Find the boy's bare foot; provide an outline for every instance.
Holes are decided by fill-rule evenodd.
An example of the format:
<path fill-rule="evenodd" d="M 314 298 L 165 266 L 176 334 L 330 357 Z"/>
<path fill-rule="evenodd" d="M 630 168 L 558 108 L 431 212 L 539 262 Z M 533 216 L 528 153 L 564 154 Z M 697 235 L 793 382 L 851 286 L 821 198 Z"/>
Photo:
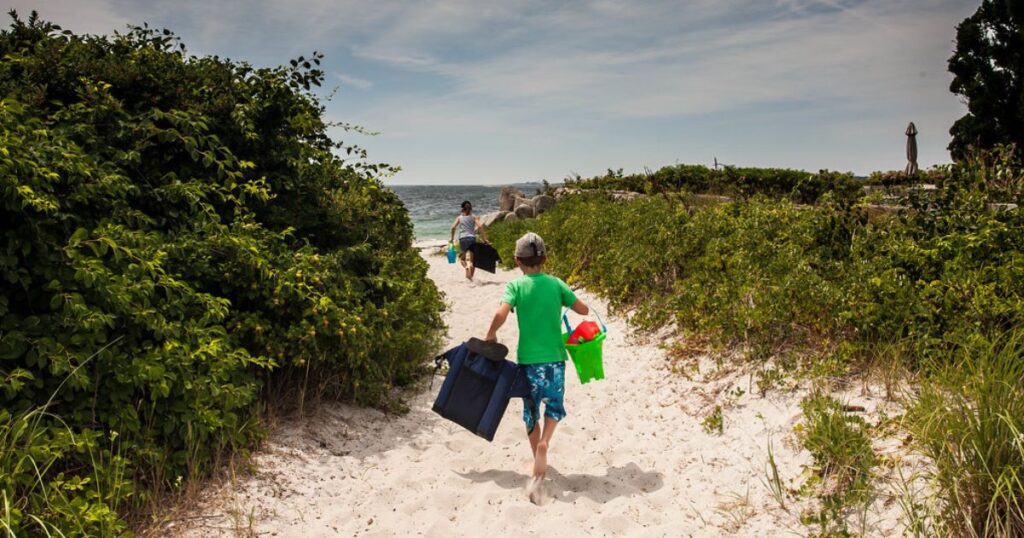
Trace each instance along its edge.
<path fill-rule="evenodd" d="M 547 470 L 547 444 L 542 440 L 537 445 L 534 461 L 534 469 L 533 473 L 535 478 L 543 478 Z"/>
<path fill-rule="evenodd" d="M 526 490 L 529 500 L 534 504 L 539 506 L 543 504 L 544 500 L 543 487 L 543 477 L 535 476 L 531 478 Z"/>

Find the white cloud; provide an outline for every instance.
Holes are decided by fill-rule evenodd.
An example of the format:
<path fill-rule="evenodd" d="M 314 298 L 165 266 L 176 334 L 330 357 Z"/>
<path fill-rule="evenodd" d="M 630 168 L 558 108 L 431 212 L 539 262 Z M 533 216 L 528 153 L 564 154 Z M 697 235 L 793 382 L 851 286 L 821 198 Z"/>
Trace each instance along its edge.
<path fill-rule="evenodd" d="M 344 84 L 359 90 L 367 90 L 373 87 L 373 83 L 371 81 L 342 73 L 337 73 L 336 78 Z"/>
<path fill-rule="evenodd" d="M 762 118 L 756 127 L 765 147 L 727 148 L 736 158 L 752 165 L 763 164 L 850 169 L 861 171 L 899 165 L 900 133 L 910 119 L 929 127 L 926 138 L 922 130 L 922 162 L 945 162 L 946 130 L 963 108 L 949 91 L 946 67 L 956 24 L 974 9 L 956 0 L 779 0 L 758 3 L 710 0 L 686 3 L 603 1 L 558 3 L 548 10 L 525 4 L 515 6 L 516 15 L 497 25 L 493 13 L 482 10 L 461 19 L 463 26 L 452 30 L 436 4 L 404 13 L 365 38 L 354 51 L 358 56 L 442 81 L 443 94 L 408 91 L 389 95 L 361 112 L 359 120 L 383 131 L 384 140 L 409 143 L 448 137 L 511 140 L 544 138 L 550 145 L 574 151 L 588 143 L 600 154 L 586 158 L 592 162 L 658 152 L 634 146 L 613 154 L 602 148 L 629 142 L 601 129 L 624 122 L 677 122 L 681 140 L 701 139 L 688 131 L 696 118 L 734 117 L 749 110 Z M 683 146 L 648 164 L 656 166 L 695 152 Z M 728 139 L 717 132 L 712 145 Z M 717 151 L 704 144 L 698 152 Z"/>
<path fill-rule="evenodd" d="M 948 95 L 944 87 L 918 78 L 921 69 L 943 72 L 953 25 L 962 10 L 953 8 L 924 10 L 910 2 L 869 2 L 852 9 L 831 1 L 813 1 L 836 9 L 790 17 L 709 26 L 709 19 L 722 17 L 731 2 L 709 2 L 681 11 L 677 4 L 662 4 L 659 9 L 633 9 L 620 2 L 600 1 L 589 10 L 567 9 L 529 19 L 537 37 L 506 51 L 481 58 L 460 59 L 456 56 L 439 59 L 429 51 L 448 42 L 448 35 L 427 33 L 435 17 L 412 15 L 395 24 L 402 32 L 384 31 L 381 37 L 356 50 L 363 57 L 441 75 L 454 81 L 456 92 L 552 110 L 570 107 L 615 117 L 683 116 L 735 109 L 752 104 L 807 100 L 837 100 L 856 106 L 866 103 L 890 107 L 907 105 L 920 99 L 919 88 Z M 621 16 L 643 12 L 642 28 L 623 28 Z M 648 43 L 631 46 L 619 39 L 630 32 L 649 35 Z M 807 2 L 784 1 L 795 13 L 808 8 Z M 572 35 L 564 36 L 553 30 L 562 26 Z M 487 21 L 487 17 L 470 17 L 468 23 Z M 580 26 L 588 31 L 573 34 Z"/>
<path fill-rule="evenodd" d="M 373 144 L 412 153 L 439 140 L 460 140 L 466 147 L 481 141 L 526 139 L 549 148 L 564 148 L 577 161 L 591 152 L 595 161 L 637 154 L 660 155 L 653 148 L 636 146 L 614 129 L 633 124 L 641 132 L 678 124 L 677 143 L 699 141 L 700 149 L 667 147 L 664 162 L 707 149 L 721 139 L 687 131 L 710 117 L 720 130 L 741 114 L 758 115 L 764 123 L 752 127 L 774 136 L 761 148 L 745 149 L 747 157 L 799 165 L 803 156 L 798 144 L 809 136 L 806 120 L 826 123 L 815 159 L 864 171 L 874 166 L 870 146 L 887 155 L 880 142 L 913 120 L 922 128 L 921 159 L 944 160 L 945 131 L 963 108 L 949 91 L 946 61 L 951 51 L 955 25 L 977 7 L 962 0 L 678 0 L 566 0 L 558 3 L 539 0 L 437 0 L 430 2 L 407 0 L 186 0 L 171 2 L 115 0 L 12 0 L 21 12 L 37 4 L 45 17 L 79 31 L 104 32 L 143 20 L 171 27 L 186 37 L 191 50 L 225 53 L 259 63 L 277 64 L 315 49 L 327 52 L 325 67 L 340 84 L 359 90 L 330 104 L 331 113 L 384 133 Z M 403 164 L 410 164 L 401 155 L 385 157 Z"/>

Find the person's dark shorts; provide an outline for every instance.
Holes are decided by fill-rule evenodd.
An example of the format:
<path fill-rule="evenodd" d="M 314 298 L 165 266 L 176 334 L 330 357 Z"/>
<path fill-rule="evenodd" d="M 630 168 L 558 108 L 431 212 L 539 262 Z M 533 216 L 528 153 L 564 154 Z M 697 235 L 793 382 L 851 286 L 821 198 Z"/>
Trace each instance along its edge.
<path fill-rule="evenodd" d="M 471 248 L 475 244 L 476 240 L 474 236 L 465 237 L 459 238 L 459 242 L 460 252 L 465 252 Z"/>

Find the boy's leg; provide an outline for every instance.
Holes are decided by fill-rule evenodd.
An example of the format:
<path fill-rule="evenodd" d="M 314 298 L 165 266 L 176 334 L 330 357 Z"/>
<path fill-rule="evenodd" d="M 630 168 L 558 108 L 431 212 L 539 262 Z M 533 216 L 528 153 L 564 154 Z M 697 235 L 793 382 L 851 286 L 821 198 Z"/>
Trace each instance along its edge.
<path fill-rule="evenodd" d="M 538 442 L 534 446 L 534 456 L 535 460 L 534 471 L 534 476 L 545 476 L 547 469 L 547 450 L 549 445 L 558 421 L 549 417 L 545 417 L 543 431 Z M 541 430 L 538 426 L 534 431 Z"/>
<path fill-rule="evenodd" d="M 558 422 L 565 417 L 564 400 L 564 376 L 565 366 L 564 362 L 544 364 L 546 382 L 543 388 L 543 397 L 545 404 L 544 414 L 545 418 L 540 440 L 537 444 L 535 451 L 535 458 L 534 475 L 542 477 L 547 473 L 547 450 Z"/>
<path fill-rule="evenodd" d="M 528 438 L 530 443 L 531 451 L 531 457 L 534 457 L 536 453 L 538 444 L 541 441 L 542 435 L 541 431 L 542 429 L 539 423 L 534 426 L 532 431 L 528 432 Z"/>
<path fill-rule="evenodd" d="M 530 395 L 523 399 L 523 419 L 531 449 L 531 459 L 536 451 L 537 445 L 540 441 L 542 432 L 540 421 L 540 399 L 541 395 L 539 386 L 538 367 L 535 365 L 523 365 L 521 367 L 530 391 Z"/>

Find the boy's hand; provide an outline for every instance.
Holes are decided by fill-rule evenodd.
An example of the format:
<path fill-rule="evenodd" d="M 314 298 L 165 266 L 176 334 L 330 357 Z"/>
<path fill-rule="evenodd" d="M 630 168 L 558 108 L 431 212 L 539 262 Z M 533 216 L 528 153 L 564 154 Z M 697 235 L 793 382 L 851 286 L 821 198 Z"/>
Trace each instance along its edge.
<path fill-rule="evenodd" d="M 489 342 L 497 342 L 497 337 L 496 335 L 498 330 L 504 323 L 511 309 L 511 305 L 503 302 L 498 308 L 495 314 L 489 329 L 484 337 L 484 341 Z"/>

